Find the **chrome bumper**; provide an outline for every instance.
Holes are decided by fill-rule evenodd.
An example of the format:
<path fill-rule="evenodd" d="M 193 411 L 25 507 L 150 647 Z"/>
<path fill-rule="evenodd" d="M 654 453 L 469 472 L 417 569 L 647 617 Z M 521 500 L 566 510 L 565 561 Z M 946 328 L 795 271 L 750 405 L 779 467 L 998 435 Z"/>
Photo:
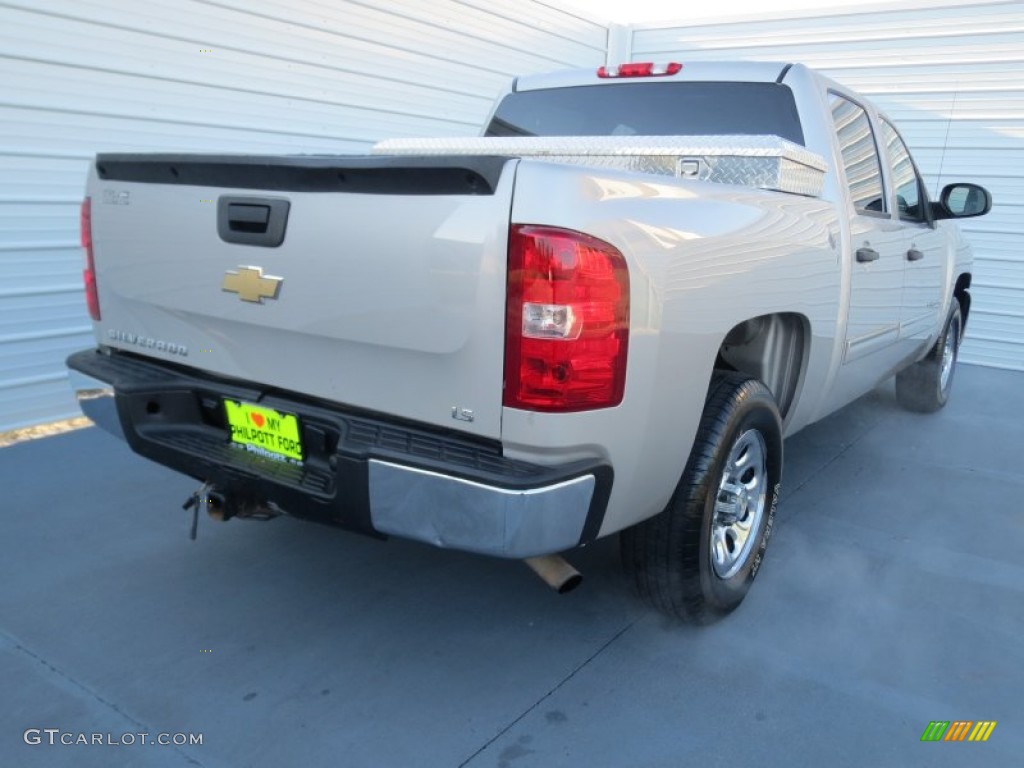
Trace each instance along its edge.
<path fill-rule="evenodd" d="M 541 487 L 521 490 L 503 488 L 371 458 L 369 462 L 369 506 L 374 528 L 380 532 L 430 543 L 436 546 L 508 558 L 523 558 L 570 549 L 580 542 L 596 484 L 595 475 L 589 474 Z"/>
<path fill-rule="evenodd" d="M 122 439 L 126 438 L 117 412 L 114 396 L 114 388 L 108 383 L 94 378 L 73 369 L 69 369 L 69 381 L 82 412 L 100 428 Z"/>

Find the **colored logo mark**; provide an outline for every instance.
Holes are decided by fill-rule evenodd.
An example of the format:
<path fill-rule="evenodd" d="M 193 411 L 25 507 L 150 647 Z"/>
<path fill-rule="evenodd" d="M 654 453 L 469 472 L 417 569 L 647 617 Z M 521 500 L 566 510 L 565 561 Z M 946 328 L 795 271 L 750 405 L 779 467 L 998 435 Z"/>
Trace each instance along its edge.
<path fill-rule="evenodd" d="M 998 721 L 931 721 L 926 728 L 920 740 L 925 741 L 988 741 Z"/>
<path fill-rule="evenodd" d="M 263 304 L 263 298 L 276 299 L 283 278 L 269 275 L 263 275 L 262 267 L 240 266 L 238 271 L 227 271 L 223 280 L 222 287 L 223 291 L 236 293 L 244 301 Z"/>

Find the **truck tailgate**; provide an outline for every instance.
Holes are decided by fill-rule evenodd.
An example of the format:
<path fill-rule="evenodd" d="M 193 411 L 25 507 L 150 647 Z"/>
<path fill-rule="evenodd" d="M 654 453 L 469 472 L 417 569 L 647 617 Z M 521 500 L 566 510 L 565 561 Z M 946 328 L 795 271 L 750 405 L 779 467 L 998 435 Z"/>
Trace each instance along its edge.
<path fill-rule="evenodd" d="M 88 186 L 101 316 L 96 333 L 104 344 L 248 382 L 492 438 L 500 437 L 507 240 L 515 162 L 502 158 L 339 158 L 99 155 Z"/>

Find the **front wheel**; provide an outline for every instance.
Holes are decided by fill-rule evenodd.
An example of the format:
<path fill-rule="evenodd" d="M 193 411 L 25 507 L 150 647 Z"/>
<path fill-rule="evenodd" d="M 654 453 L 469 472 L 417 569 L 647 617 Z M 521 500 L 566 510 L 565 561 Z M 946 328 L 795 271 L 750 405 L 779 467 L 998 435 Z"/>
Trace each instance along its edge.
<path fill-rule="evenodd" d="M 896 374 L 895 385 L 897 401 L 906 409 L 919 412 L 933 412 L 942 408 L 948 400 L 954 377 L 963 327 L 961 308 L 958 300 L 954 297 L 943 330 L 928 356 Z"/>
<path fill-rule="evenodd" d="M 739 373 L 716 372 L 712 379 L 694 446 L 675 493 L 663 512 L 622 532 L 620 541 L 624 563 L 641 595 L 660 610 L 692 622 L 705 623 L 733 611 L 745 597 L 760 567 L 773 525 L 781 477 L 783 451 L 780 416 L 772 394 L 763 383 Z"/>

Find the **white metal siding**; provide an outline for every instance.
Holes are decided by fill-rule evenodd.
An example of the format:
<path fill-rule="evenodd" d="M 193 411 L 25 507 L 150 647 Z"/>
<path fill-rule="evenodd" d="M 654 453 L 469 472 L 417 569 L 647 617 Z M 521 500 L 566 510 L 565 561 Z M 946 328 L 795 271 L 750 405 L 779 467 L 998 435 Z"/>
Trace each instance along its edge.
<path fill-rule="evenodd" d="M 961 224 L 976 253 L 971 316 L 962 360 L 1024 371 L 1024 1 L 1007 2 L 916 2 L 889 9 L 778 15 L 768 20 L 736 20 L 680 26 L 633 29 L 631 44 L 633 60 L 759 60 L 804 63 L 869 96 L 894 118 L 916 158 L 934 199 L 943 185 L 955 181 L 977 181 L 991 190 L 996 202 L 990 215 Z"/>
<path fill-rule="evenodd" d="M 63 362 L 67 354 L 93 343 L 82 294 L 77 215 L 89 159 L 98 151 L 358 152 L 379 139 L 407 136 L 474 135 L 495 96 L 512 75 L 604 63 L 607 27 L 531 0 L 394 0 L 385 3 L 347 0 L 168 0 L 140 3 L 111 0 L 0 0 L 0 430 L 76 414 L 68 392 Z"/>

